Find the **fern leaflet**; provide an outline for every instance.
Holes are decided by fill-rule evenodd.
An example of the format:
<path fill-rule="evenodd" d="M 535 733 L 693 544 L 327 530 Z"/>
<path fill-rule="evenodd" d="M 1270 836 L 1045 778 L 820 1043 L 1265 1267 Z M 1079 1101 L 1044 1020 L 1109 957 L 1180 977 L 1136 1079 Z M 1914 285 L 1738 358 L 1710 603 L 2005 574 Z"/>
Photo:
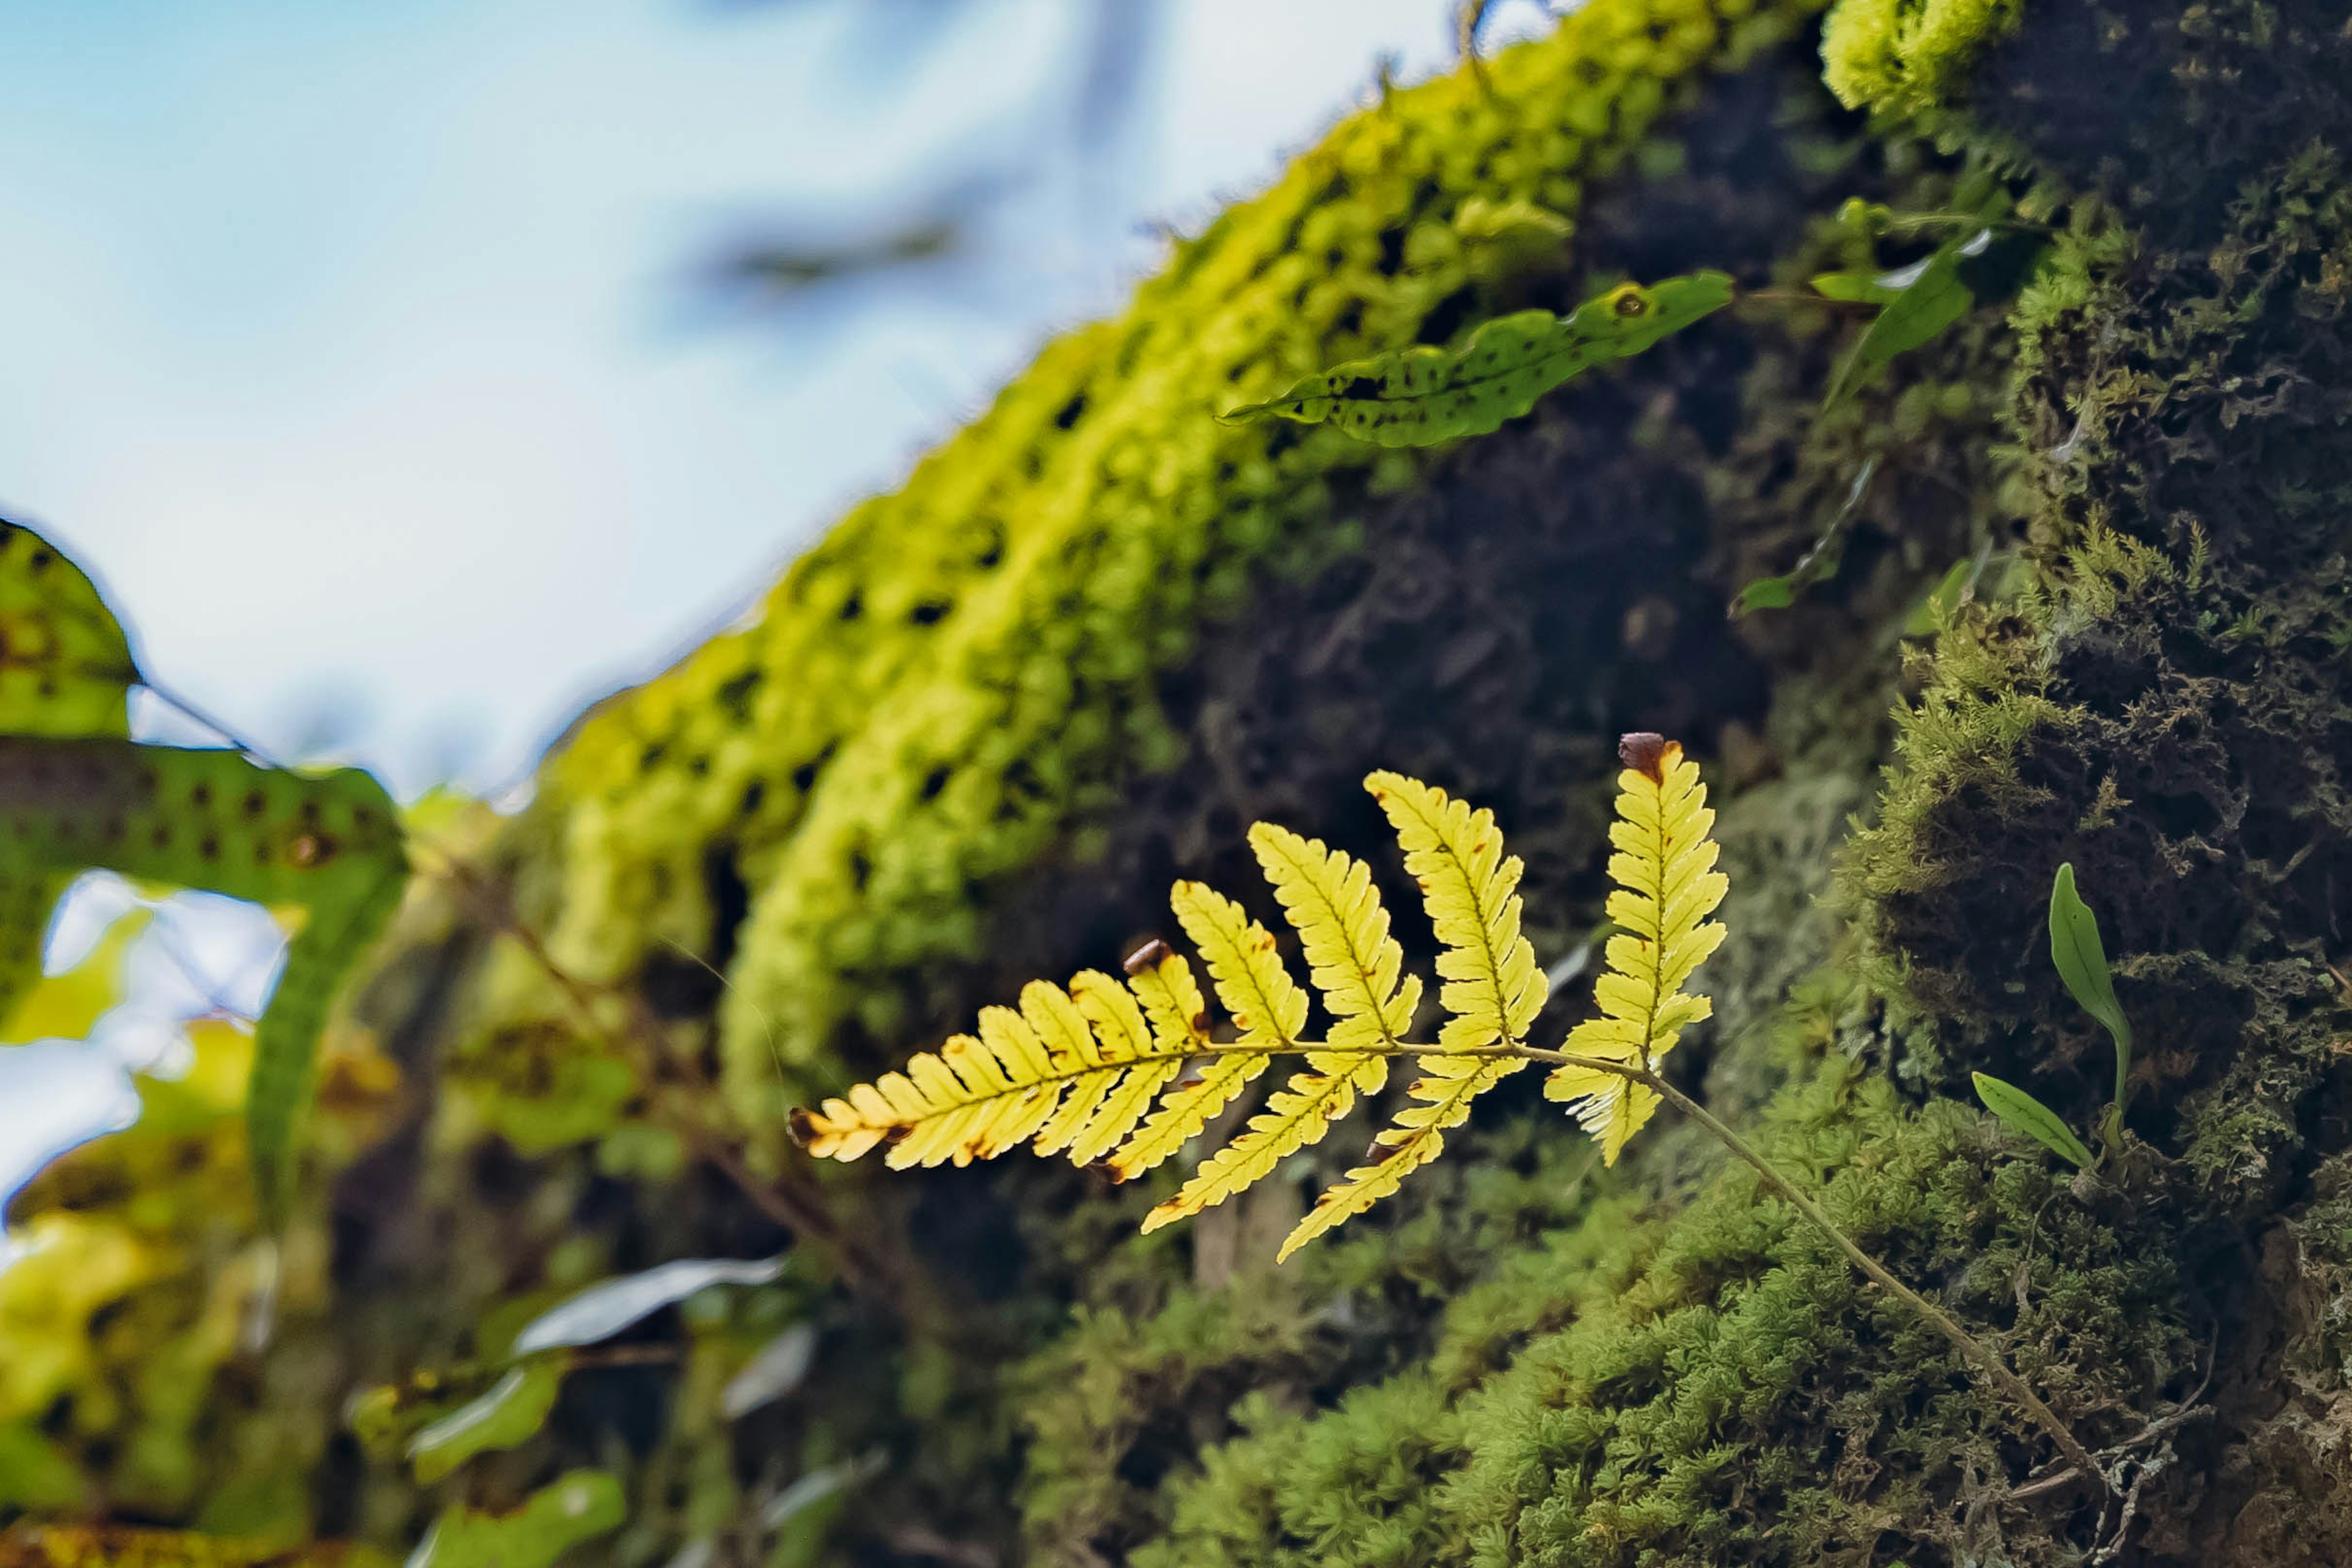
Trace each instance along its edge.
<path fill-rule="evenodd" d="M 1440 1003 L 1451 1016 L 1439 1030 L 1438 1047 L 1449 1053 L 1520 1045 L 1548 995 L 1547 982 L 1520 928 L 1519 859 L 1504 855 L 1501 835 L 1492 816 L 1416 780 L 1383 771 L 1364 781 L 1397 833 L 1439 942 Z M 1473 1099 L 1527 1065 L 1524 1058 L 1489 1055 L 1429 1054 L 1421 1058 L 1423 1076 L 1408 1087 L 1409 1105 L 1374 1140 L 1371 1163 L 1356 1168 L 1326 1192 L 1282 1245 L 1281 1258 L 1397 1190 L 1405 1176 L 1442 1153 L 1444 1131 L 1465 1121 Z"/>
<path fill-rule="evenodd" d="M 1727 892 L 1727 879 L 1715 868 L 1720 848 L 1709 836 L 1714 818 L 1696 764 L 1684 758 L 1680 745 L 1651 733 L 1625 736 L 1609 874 L 1616 886 L 1607 902 L 1608 914 L 1621 929 L 1607 941 L 1607 969 L 1594 987 L 1601 1014 L 1572 1029 L 1562 1048 L 1571 1054 L 1653 1070 L 1676 1045 L 1684 1027 L 1712 1016 L 1710 1000 L 1682 990 L 1691 974 L 1725 938 L 1724 925 L 1706 920 Z M 1547 1098 L 1569 1101 L 1573 1114 L 1601 1142 L 1605 1163 L 1613 1164 L 1627 1142 L 1654 1114 L 1660 1099 L 1647 1085 L 1594 1068 L 1570 1065 L 1555 1069 L 1544 1086 Z"/>
<path fill-rule="evenodd" d="M 1361 863 L 1272 824 L 1259 823 L 1249 838 L 1288 919 L 1300 934 L 1314 983 L 1334 1019 L 1326 1049 L 1306 1052 L 1306 1064 L 1230 1144 L 1208 1160 L 1174 1197 L 1154 1208 L 1143 1223 L 1146 1232 L 1213 1205 L 1265 1177 L 1287 1156 L 1317 1142 L 1350 1110 L 1359 1096 L 1375 1093 L 1386 1084 L 1390 1064 L 1380 1047 L 1393 1051 L 1408 1028 L 1422 991 L 1418 976 L 1401 982 L 1402 950 L 1388 934 L 1388 917 Z M 1289 995 L 1290 979 L 1273 954 L 1273 938 L 1252 921 L 1244 935 L 1265 985 Z M 1194 883 L 1178 889 L 1180 917 L 1188 893 L 1195 909 L 1230 922 L 1240 918 L 1238 907 Z M 1241 1008 L 1226 990 L 1216 950 L 1202 943 L 1221 994 L 1241 1022 Z M 1226 952 L 1235 945 L 1222 923 L 1211 931 Z M 1187 933 L 1202 940 L 1188 916 Z M 1303 1025 L 1304 996 L 1297 1011 Z"/>
<path fill-rule="evenodd" d="M 981 1014 L 979 1036 L 955 1035 L 936 1053 L 919 1053 L 904 1070 L 856 1087 L 814 1111 L 795 1110 L 790 1127 L 796 1140 L 816 1155 L 851 1161 L 880 1144 L 892 1169 L 993 1157 L 1034 1136 L 1041 1152 L 1067 1152 L 1085 1164 L 1134 1132 L 1154 1098 L 1190 1058 L 1217 1049 L 1209 1042 L 1200 994 L 1183 958 L 1160 946 L 1129 987 L 1095 970 L 1077 974 L 1067 992 L 1040 980 L 1024 987 L 1020 1010 L 991 1006 Z"/>

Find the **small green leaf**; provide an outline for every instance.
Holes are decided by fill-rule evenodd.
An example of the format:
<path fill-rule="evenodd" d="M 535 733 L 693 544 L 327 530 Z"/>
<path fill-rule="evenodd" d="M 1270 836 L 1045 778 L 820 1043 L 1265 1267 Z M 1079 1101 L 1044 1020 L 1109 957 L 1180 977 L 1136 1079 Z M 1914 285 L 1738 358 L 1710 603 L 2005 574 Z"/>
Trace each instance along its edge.
<path fill-rule="evenodd" d="M 1423 447 L 1496 430 L 1507 420 L 1527 414 L 1542 395 L 1596 363 L 1632 355 L 1728 304 L 1734 289 L 1727 275 L 1704 271 L 1646 287 L 1628 283 L 1587 302 L 1564 319 L 1542 310 L 1521 311 L 1484 322 L 1458 351 L 1418 345 L 1341 364 L 1299 382 L 1277 398 L 1233 409 L 1220 417 L 1231 424 L 1276 416 L 1305 424 L 1332 423 L 1357 438 L 1390 447 Z"/>
<path fill-rule="evenodd" d="M 1896 356 L 1926 344 L 1963 317 L 1974 303 L 1974 295 L 1958 276 L 1961 260 L 1984 249 L 1991 233 L 1985 228 L 1965 237 L 1956 234 L 1921 264 L 1877 278 L 1873 285 L 1894 295 L 1871 322 L 1831 387 L 1824 407 L 1832 407 L 1879 374 Z"/>
<path fill-rule="evenodd" d="M 404 1568 L 550 1568 L 568 1549 L 619 1526 L 626 1518 L 626 1502 L 620 1482 L 608 1472 L 583 1469 L 571 1471 L 532 1494 L 518 1510 L 500 1513 L 453 1505 L 443 1512 L 408 1560 Z"/>
<path fill-rule="evenodd" d="M 1757 580 L 1744 586 L 1735 598 L 1730 613 L 1734 620 L 1759 609 L 1786 609 L 1794 605 L 1797 586 L 1790 576 L 1785 575 Z"/>
<path fill-rule="evenodd" d="M 2078 1167 L 2086 1169 L 2094 1163 L 2092 1153 L 2053 1112 L 2025 1090 L 1979 1071 L 1971 1075 L 1976 1089 L 1984 1105 L 2009 1128 L 2033 1139 Z"/>
<path fill-rule="evenodd" d="M 1899 294 L 1899 290 L 1885 287 L 1878 272 L 1852 270 L 1826 273 L 1815 276 L 1810 280 L 1812 288 L 1826 299 L 1844 302 L 1890 303 Z"/>
<path fill-rule="evenodd" d="M 487 1393 L 421 1429 L 409 1442 L 406 1451 L 418 1482 L 430 1485 L 478 1453 L 512 1448 L 528 1440 L 543 1426 L 556 1401 L 565 1370 L 562 1358 L 542 1358 L 512 1368 Z"/>
<path fill-rule="evenodd" d="M 1934 635 L 1967 600 L 1981 563 L 1977 558 L 1968 558 L 1955 563 L 1939 582 L 1913 609 L 1904 624 L 1903 636 L 1922 637 Z"/>
<path fill-rule="evenodd" d="M 2131 1027 L 2116 998 L 2096 919 L 2077 893 L 2072 863 L 2062 864 L 2053 879 L 2049 913 L 2052 957 L 2062 980 L 2076 1001 L 2105 1027 L 2114 1040 L 2116 1058 L 2115 1104 L 2120 1108 L 2126 1096 L 2133 1042 Z"/>
<path fill-rule="evenodd" d="M 1834 578 L 1842 563 L 1843 551 L 1879 462 L 1874 454 L 1864 460 L 1851 481 L 1845 500 L 1790 572 L 1783 575 L 1754 582 L 1744 587 L 1729 607 L 1729 617 L 1735 621 L 1758 609 L 1785 609 L 1792 606 L 1798 596 L 1813 586 Z"/>
<path fill-rule="evenodd" d="M 128 733 L 127 690 L 141 679 L 125 634 L 88 575 L 42 536 L 15 524 L 0 521 L 0 733 L 52 737 L 122 736 Z"/>

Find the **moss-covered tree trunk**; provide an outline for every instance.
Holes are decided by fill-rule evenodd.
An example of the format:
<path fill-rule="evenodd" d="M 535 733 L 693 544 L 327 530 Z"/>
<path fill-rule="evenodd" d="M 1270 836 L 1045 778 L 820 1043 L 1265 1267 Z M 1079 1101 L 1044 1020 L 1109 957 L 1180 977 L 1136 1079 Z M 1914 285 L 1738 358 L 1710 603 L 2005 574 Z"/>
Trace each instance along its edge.
<path fill-rule="evenodd" d="M 459 1479 L 488 1501 L 586 1458 L 625 1472 L 634 1521 L 600 1549 L 635 1563 L 708 1540 L 720 1561 L 1201 1564 L 2323 1564 L 2352 1561 L 2352 1113 L 2347 1113 L 2352 600 L 2352 31 L 2320 5 L 1845 0 L 1822 31 L 1801 3 L 1593 0 L 1551 37 L 1367 109 L 1174 255 L 1125 318 L 1057 342 L 979 421 L 794 566 L 757 623 L 583 719 L 520 818 L 446 828 L 473 868 L 421 885 L 360 1006 L 405 1079 L 404 1120 L 333 1179 L 321 1294 L 296 1311 L 264 1399 L 226 1349 L 204 1361 L 213 1468 L 147 1517 L 197 1519 L 205 1485 L 261 1487 L 324 1533 L 413 1536 L 429 1504 L 394 1465 L 324 1432 L 348 1390 L 477 1353 L 566 1283 L 677 1256 L 794 1248 L 785 1290 L 645 1330 L 685 1358 L 574 1374 L 548 1435 Z M 1527 861 L 1530 931 L 1559 979 L 1539 1039 L 1590 1006 L 1573 956 L 1598 926 L 1613 739 L 1636 727 L 1680 736 L 1710 771 L 1733 884 L 1712 1025 L 1674 1065 L 1897 1271 L 1994 1343 L 2113 1470 L 2108 1502 L 1922 1326 L 1686 1127 L 1608 1173 L 1531 1082 L 1495 1093 L 1445 1161 L 1378 1211 L 1276 1271 L 1272 1244 L 1360 1133 L 1185 1228 L 1135 1236 L 1153 1196 L 1043 1162 L 917 1174 L 813 1167 L 782 1140 L 782 1108 L 894 1064 L 1034 976 L 1104 965 L 1160 928 L 1172 876 L 1251 886 L 1243 828 L 1266 816 L 1388 864 L 1362 773 L 1394 766 L 1492 806 Z M 1972 314 L 1849 403 L 1823 406 L 1854 319 L 1783 298 L 1746 302 L 1487 437 L 1425 458 L 1213 419 L 1216 410 L 1369 349 L 1452 339 L 1493 313 L 1707 266 L 1783 297 L 1821 270 L 1899 264 L 1943 237 L 1840 218 L 1853 197 L 1912 216 L 2008 210 Z M 2086 1128 L 2105 1094 L 2106 1038 L 2060 987 L 2041 921 L 2053 869 L 2070 860 L 2100 915 L 2140 1047 L 2123 1152 L 2078 1180 L 1975 1108 L 1970 1071 L 2011 1079 Z M 821 1334 L 806 1384 L 731 1424 L 718 1390 L 785 1315 Z M 1790 567 L 1825 533 L 1844 541 L 1836 574 L 1790 608 L 1726 619 L 1741 584 Z M 752 1521 L 794 1478 L 863 1455 L 857 1484 L 765 1533 Z M 157 1416 L 135 1397 L 66 1447 L 99 1478 Z M 1922 619 L 1929 588 L 1969 561 L 1970 602 Z"/>

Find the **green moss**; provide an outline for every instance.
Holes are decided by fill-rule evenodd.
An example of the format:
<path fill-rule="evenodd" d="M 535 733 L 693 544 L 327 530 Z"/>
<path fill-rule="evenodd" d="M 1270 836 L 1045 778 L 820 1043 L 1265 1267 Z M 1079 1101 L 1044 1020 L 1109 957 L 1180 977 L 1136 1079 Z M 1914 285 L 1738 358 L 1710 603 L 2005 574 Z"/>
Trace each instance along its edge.
<path fill-rule="evenodd" d="M 1822 51 L 1825 81 L 1845 105 L 1904 118 L 1926 114 L 1948 105 L 1984 47 L 2017 28 L 2024 0 L 1838 0 L 1824 20 Z"/>
<path fill-rule="evenodd" d="M 1866 1287 L 1824 1240 L 1757 1192 L 1744 1170 L 1724 1170 L 1680 1214 L 1647 1217 L 1609 1202 L 1454 1305 L 1428 1361 L 1312 1415 L 1245 1401 L 1235 1417 L 1244 1431 L 1178 1487 L 1169 1534 L 1136 1558 L 1148 1564 L 1297 1563 L 1801 1564 L 1884 1562 L 1908 1550 L 1961 1547 L 1946 1500 L 1983 1488 L 2031 1431 L 1984 1394 L 1933 1332 Z M 1948 1305 L 1997 1337 L 2028 1377 L 2087 1428 L 2132 1420 L 2094 1411 L 2142 1405 L 2190 1364 L 2195 1349 L 2169 1306 L 2179 1280 L 2159 1227 L 2087 1207 L 2056 1189 L 2046 1161 L 2016 1158 L 1980 1117 L 1948 1104 L 1913 1113 L 1842 1065 L 1826 1068 L 1776 1104 L 1769 1140 L 1776 1159 L 1821 1181 L 1832 1213 L 1910 1278 L 1940 1280 Z M 2012 1542 L 2019 1563 L 2071 1562 L 2062 1542 Z M 1507 1364 L 1492 1371 L 1496 1319 L 1517 1320 Z"/>

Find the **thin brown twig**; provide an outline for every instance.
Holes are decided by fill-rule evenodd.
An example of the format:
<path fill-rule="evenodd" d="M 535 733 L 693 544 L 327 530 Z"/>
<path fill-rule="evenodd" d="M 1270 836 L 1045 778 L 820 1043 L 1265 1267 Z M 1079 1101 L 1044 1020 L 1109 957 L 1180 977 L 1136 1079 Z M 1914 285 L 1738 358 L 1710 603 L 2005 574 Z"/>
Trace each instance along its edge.
<path fill-rule="evenodd" d="M 738 1149 L 691 1112 L 676 1108 L 667 1095 L 647 1097 L 658 1121 L 686 1142 L 694 1156 L 725 1174 L 770 1219 L 816 1244 L 851 1289 L 909 1319 L 919 1314 L 897 1271 L 841 1225 L 815 1184 L 784 1171 L 767 1180 L 751 1171 Z M 583 1032 L 598 1038 L 614 1039 L 598 1019 L 594 1003 L 600 995 L 619 1002 L 630 1016 L 635 1038 L 614 1041 L 635 1049 L 652 1078 L 673 1077 L 680 1068 L 641 999 L 580 979 L 557 961 L 536 932 L 513 911 L 506 898 L 461 857 L 439 850 L 437 874 L 456 887 L 483 921 L 516 943 L 563 993 Z M 697 1092 L 709 1093 L 709 1085 L 689 1085 Z"/>

